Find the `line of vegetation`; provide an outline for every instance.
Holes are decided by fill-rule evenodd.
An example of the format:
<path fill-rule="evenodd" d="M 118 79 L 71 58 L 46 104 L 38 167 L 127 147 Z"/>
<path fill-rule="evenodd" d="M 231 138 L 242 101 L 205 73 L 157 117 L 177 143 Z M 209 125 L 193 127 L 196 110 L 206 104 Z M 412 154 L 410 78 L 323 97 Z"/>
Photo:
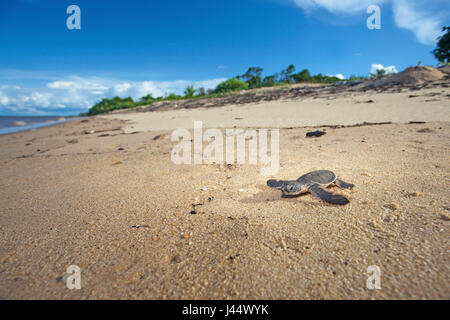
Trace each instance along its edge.
<path fill-rule="evenodd" d="M 262 77 L 263 68 L 257 67 L 250 67 L 245 74 L 234 77 L 218 84 L 215 89 L 209 89 L 201 88 L 195 89 L 194 86 L 188 86 L 184 91 L 184 95 L 179 95 L 171 93 L 163 97 L 154 97 L 150 94 L 140 98 L 137 102 L 130 97 L 122 98 L 117 96 L 110 99 L 104 98 L 89 109 L 88 113 L 82 113 L 81 116 L 90 116 L 121 109 L 126 109 L 150 105 L 154 102 L 189 99 L 199 99 L 215 97 L 227 95 L 237 91 L 267 87 L 282 86 L 297 83 L 312 83 L 329 84 L 341 81 L 358 80 L 365 79 L 368 77 L 360 76 L 352 76 L 348 79 L 343 80 L 333 76 L 327 76 L 322 74 L 312 75 L 309 70 L 305 69 L 297 73 L 293 64 L 279 73 Z"/>

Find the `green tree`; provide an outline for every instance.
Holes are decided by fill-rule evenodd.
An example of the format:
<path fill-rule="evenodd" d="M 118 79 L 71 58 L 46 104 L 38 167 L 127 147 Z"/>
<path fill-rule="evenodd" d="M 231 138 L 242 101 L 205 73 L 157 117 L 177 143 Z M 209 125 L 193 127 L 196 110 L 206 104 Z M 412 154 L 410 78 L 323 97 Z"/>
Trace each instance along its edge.
<path fill-rule="evenodd" d="M 378 69 L 376 74 L 378 78 L 379 77 L 382 77 L 386 75 L 387 73 L 385 69 Z"/>
<path fill-rule="evenodd" d="M 310 82 L 311 80 L 311 75 L 308 69 L 304 69 L 298 73 L 293 75 L 292 77 L 293 77 L 294 82 L 298 83 L 303 82 Z"/>
<path fill-rule="evenodd" d="M 197 96 L 199 97 L 208 95 L 207 94 L 207 93 L 205 89 L 205 88 L 202 87 L 197 90 Z"/>
<path fill-rule="evenodd" d="M 280 74 L 280 82 L 290 83 L 294 82 L 293 77 L 294 73 L 296 70 L 294 65 L 292 64 L 288 66 L 287 69 L 282 70 Z"/>
<path fill-rule="evenodd" d="M 379 78 L 385 76 L 387 74 L 385 69 L 378 69 L 375 74 L 373 73 L 372 73 L 369 75 L 373 78 Z"/>
<path fill-rule="evenodd" d="M 367 78 L 367 76 L 360 75 L 356 75 L 352 74 L 347 80 L 353 81 L 356 80 L 366 80 Z"/>
<path fill-rule="evenodd" d="M 232 78 L 221 83 L 216 87 L 215 92 L 216 93 L 225 93 L 240 90 L 247 90 L 249 87 L 248 83 L 242 81 L 236 78 Z"/>
<path fill-rule="evenodd" d="M 145 96 L 141 97 L 139 101 L 138 100 L 137 105 L 141 106 L 145 105 L 149 105 L 153 103 L 156 99 L 151 95 L 153 94 L 148 94 Z"/>
<path fill-rule="evenodd" d="M 186 87 L 186 89 L 184 91 L 185 97 L 188 98 L 192 98 L 194 95 L 196 90 L 195 90 L 193 85 Z"/>
<path fill-rule="evenodd" d="M 242 80 L 246 82 L 249 86 L 250 89 L 256 88 L 261 86 L 261 80 L 262 80 L 261 76 L 263 69 L 264 68 L 256 67 L 250 67 L 244 75 L 239 76 L 235 77 L 239 80 L 243 79 Z"/>
<path fill-rule="evenodd" d="M 441 32 L 446 32 L 446 33 L 438 38 L 437 48 L 434 50 L 432 52 L 437 60 L 442 64 L 447 64 L 449 63 L 450 53 L 450 27 L 443 27 Z"/>
<path fill-rule="evenodd" d="M 141 97 L 140 101 L 154 100 L 152 99 L 154 99 L 151 93 L 150 93 L 145 96 Z"/>
<path fill-rule="evenodd" d="M 164 100 L 179 100 L 183 97 L 181 96 L 180 96 L 174 93 L 170 93 Z"/>
<path fill-rule="evenodd" d="M 91 108 L 89 110 L 87 114 L 89 115 L 93 115 L 101 113 L 108 112 L 119 109 L 132 108 L 136 106 L 136 104 L 131 97 L 123 98 L 116 96 L 115 98 L 109 99 L 105 98 L 101 100 L 101 101 L 97 103 Z"/>
<path fill-rule="evenodd" d="M 266 76 L 263 80 L 261 84 L 262 87 L 271 87 L 276 85 L 276 76 L 274 75 L 269 75 L 271 76 Z"/>

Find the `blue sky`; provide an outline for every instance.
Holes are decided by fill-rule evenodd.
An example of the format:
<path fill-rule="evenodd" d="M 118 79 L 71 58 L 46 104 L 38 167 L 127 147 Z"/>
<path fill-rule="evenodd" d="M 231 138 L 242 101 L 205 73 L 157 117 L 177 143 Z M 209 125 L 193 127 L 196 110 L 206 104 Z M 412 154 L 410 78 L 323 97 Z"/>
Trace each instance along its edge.
<path fill-rule="evenodd" d="M 399 71 L 420 61 L 425 65 L 435 65 L 436 61 L 431 54 L 442 26 L 450 24 L 450 2 L 446 0 L 246 0 L 192 0 L 188 1 L 124 0 L 5 0 L 0 2 L 0 114 L 75 114 L 85 111 L 94 103 L 102 98 L 117 95 L 138 98 L 148 93 L 158 96 L 173 92 L 180 93 L 189 84 L 208 88 L 215 87 L 221 80 L 245 73 L 249 66 L 263 66 L 265 74 L 272 74 L 292 64 L 299 70 L 307 68 L 313 73 L 349 76 L 353 74 L 368 75 L 373 65 L 392 66 Z M 367 15 L 366 8 L 373 3 L 381 7 L 381 30 L 369 30 L 366 26 Z M 67 7 L 74 4 L 81 8 L 81 30 L 68 30 L 66 26 Z"/>

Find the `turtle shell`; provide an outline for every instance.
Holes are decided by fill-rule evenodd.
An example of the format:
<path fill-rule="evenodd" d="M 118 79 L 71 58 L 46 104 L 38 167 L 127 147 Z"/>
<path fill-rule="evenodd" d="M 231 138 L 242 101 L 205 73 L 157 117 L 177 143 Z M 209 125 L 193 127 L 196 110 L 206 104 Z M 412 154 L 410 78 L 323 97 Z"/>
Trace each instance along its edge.
<path fill-rule="evenodd" d="M 322 185 L 328 185 L 332 183 L 336 180 L 336 176 L 332 171 L 326 170 L 317 170 L 319 171 L 314 171 L 303 175 L 299 178 L 296 180 L 302 184 L 307 185 L 311 185 L 315 184 Z"/>

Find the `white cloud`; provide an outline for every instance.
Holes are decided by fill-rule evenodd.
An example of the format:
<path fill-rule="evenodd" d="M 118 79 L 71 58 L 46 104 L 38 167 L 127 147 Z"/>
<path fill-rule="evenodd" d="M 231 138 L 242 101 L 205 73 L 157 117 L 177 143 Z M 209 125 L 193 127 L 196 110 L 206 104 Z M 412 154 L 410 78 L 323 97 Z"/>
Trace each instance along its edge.
<path fill-rule="evenodd" d="M 1 90 L 0 92 L 0 104 L 3 105 L 7 105 L 9 102 L 9 97 L 5 95 Z"/>
<path fill-rule="evenodd" d="M 335 77 L 341 80 L 345 79 L 345 77 L 341 74 L 331 75 L 329 74 L 326 76 L 331 77 Z"/>
<path fill-rule="evenodd" d="M 12 86 L 6 85 L 2 85 L 1 84 L 0 89 L 5 89 L 12 88 L 19 89 L 22 87 L 18 86 Z"/>
<path fill-rule="evenodd" d="M 86 78 L 74 76 L 70 76 L 67 80 L 60 80 L 47 83 L 47 87 L 54 89 L 69 89 L 73 90 L 77 89 L 92 90 L 107 90 L 109 87 L 104 84 L 105 79 L 93 77 L 94 78 Z"/>
<path fill-rule="evenodd" d="M 33 92 L 29 98 L 28 102 L 29 101 L 34 105 L 42 107 L 47 108 L 51 105 L 51 101 L 53 96 L 51 93 L 47 93 Z"/>
<path fill-rule="evenodd" d="M 439 17 L 434 14 L 427 12 L 425 8 L 419 8 L 419 4 L 414 1 L 398 0 L 393 0 L 393 7 L 395 23 L 399 27 L 412 31 L 420 43 L 427 44 L 434 44 L 437 38 L 441 33 L 442 22 Z"/>
<path fill-rule="evenodd" d="M 154 96 L 165 96 L 172 92 L 178 94 L 182 94 L 186 87 L 192 85 L 196 88 L 202 87 L 206 89 L 214 88 L 221 82 L 227 80 L 223 78 L 218 79 L 214 79 L 201 81 L 189 81 L 185 80 L 169 81 L 158 82 L 152 81 L 136 82 L 127 90 L 127 94 L 133 97 L 138 98 L 150 93 Z"/>
<path fill-rule="evenodd" d="M 136 100 L 150 93 L 154 96 L 164 96 L 170 93 L 183 94 L 184 89 L 191 84 L 196 88 L 204 87 L 206 89 L 215 88 L 218 84 L 227 79 L 213 79 L 202 81 L 189 81 L 185 80 L 157 82 L 153 81 L 132 82 L 106 78 L 69 76 L 63 79 L 47 82 L 43 88 L 22 88 L 18 86 L 8 85 L 2 85 L 0 88 L 0 111 L 6 109 L 13 112 L 34 113 L 54 112 L 57 108 L 61 112 L 65 111 L 74 113 L 78 112 L 85 111 L 99 100 L 104 97 L 110 98 L 114 96 L 126 97 L 129 96 Z"/>
<path fill-rule="evenodd" d="M 310 11 L 318 9 L 324 9 L 332 13 L 345 14 L 353 14 L 366 9 L 369 5 L 382 4 L 388 0 L 294 0 L 295 4 L 307 11 Z"/>
<path fill-rule="evenodd" d="M 55 81 L 47 84 L 47 85 L 49 88 L 58 89 L 68 89 L 76 85 L 76 83 L 75 82 L 67 81 Z"/>
<path fill-rule="evenodd" d="M 448 0 L 430 0 L 426 1 L 412 0 L 293 0 L 295 4 L 307 12 L 312 12 L 318 9 L 323 9 L 333 14 L 340 15 L 348 15 L 360 13 L 366 10 L 369 5 L 378 5 L 390 3 L 393 9 L 395 24 L 399 27 L 413 32 L 419 42 L 427 45 L 434 44 L 437 38 L 441 33 L 441 29 L 449 15 L 449 7 Z M 446 11 L 446 16 L 443 15 Z"/>
<path fill-rule="evenodd" d="M 123 82 L 125 83 L 120 83 L 114 86 L 113 89 L 115 95 L 121 96 L 129 90 L 132 86 L 132 84 L 127 82 Z"/>
<path fill-rule="evenodd" d="M 396 66 L 391 66 L 385 67 L 381 64 L 372 64 L 371 67 L 370 73 L 372 74 L 376 74 L 378 70 L 385 70 L 386 75 L 387 74 L 391 74 L 396 73 L 398 72 L 395 67 Z"/>

